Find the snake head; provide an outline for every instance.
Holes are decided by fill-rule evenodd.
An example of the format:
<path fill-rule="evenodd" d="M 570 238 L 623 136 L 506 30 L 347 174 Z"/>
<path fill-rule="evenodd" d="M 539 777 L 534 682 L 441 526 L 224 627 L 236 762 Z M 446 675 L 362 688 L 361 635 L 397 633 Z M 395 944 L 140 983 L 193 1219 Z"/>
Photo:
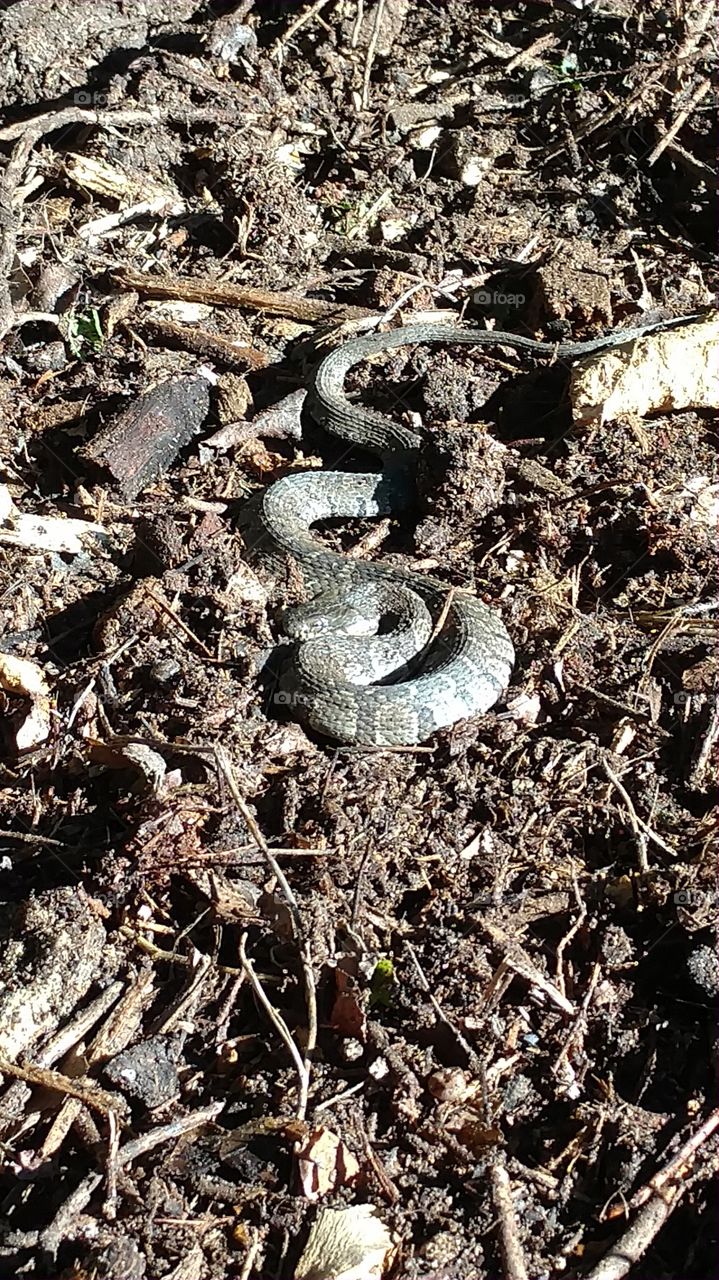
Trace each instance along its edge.
<path fill-rule="evenodd" d="M 367 603 L 359 587 L 347 591 L 333 590 L 322 592 L 307 603 L 282 609 L 279 619 L 284 635 L 296 641 L 302 641 L 329 634 L 340 634 L 348 636 L 362 636 L 376 634 L 380 620 L 375 609 L 367 608 Z"/>

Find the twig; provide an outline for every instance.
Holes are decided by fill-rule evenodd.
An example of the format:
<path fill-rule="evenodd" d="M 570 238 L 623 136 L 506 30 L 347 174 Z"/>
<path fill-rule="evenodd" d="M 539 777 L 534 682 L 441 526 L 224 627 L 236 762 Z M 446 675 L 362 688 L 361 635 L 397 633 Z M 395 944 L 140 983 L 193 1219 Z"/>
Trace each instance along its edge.
<path fill-rule="evenodd" d="M 562 994 L 566 995 L 563 966 L 563 954 L 570 941 L 582 926 L 587 916 L 586 906 L 579 892 L 576 876 L 572 870 L 572 881 L 575 898 L 579 911 L 577 916 L 567 932 L 560 941 L 556 949 L 556 977 L 557 985 Z"/>
<path fill-rule="evenodd" d="M 115 1016 L 115 1011 L 109 1012 L 122 993 L 123 983 L 117 979 L 75 1018 L 57 1032 L 37 1054 L 35 1065 L 42 1068 L 50 1067 L 59 1060 L 64 1058 L 81 1040 L 85 1040 L 92 1027 L 100 1019 Z M 31 1092 L 30 1085 L 17 1078 L 5 1091 L 2 1101 L 2 1108 L 5 1119 L 13 1114 L 16 1100 L 18 1101 L 18 1113 L 22 1111 L 24 1102 Z M 68 1128 L 83 1105 L 77 1098 L 65 1097 L 51 1128 L 63 1141 L 62 1118 L 64 1113 L 69 1113 Z M 29 1129 L 41 1113 L 25 1111 L 24 1124 Z M 92 1065 L 91 1055 L 85 1054 L 89 1069 Z M 43 1143 L 43 1150 L 50 1140 L 48 1134 Z M 0 1138 L 3 1133 L 3 1127 L 0 1123 Z"/>
<path fill-rule="evenodd" d="M 390 305 L 377 324 L 380 325 L 388 323 L 394 316 L 405 304 L 411 297 L 422 289 L 427 287 L 427 283 L 423 278 L 411 286 L 403 293 Z"/>
<path fill-rule="evenodd" d="M 238 1276 L 238 1280 L 248 1280 L 253 1270 L 254 1264 L 261 1245 L 261 1239 L 256 1227 L 250 1228 L 251 1239 L 243 1263 L 242 1268 Z"/>
<path fill-rule="evenodd" d="M 206 980 L 213 967 L 213 962 L 210 956 L 203 954 L 193 947 L 191 959 L 194 971 L 188 977 L 183 987 L 167 1009 L 152 1023 L 148 1033 L 151 1036 L 167 1035 L 173 1030 L 180 1019 L 188 1017 L 188 1010 L 194 1009 L 200 996 Z"/>
<path fill-rule="evenodd" d="M 33 118 L 11 124 L 0 130 L 0 141 L 13 141 L 19 139 L 27 141 L 31 138 L 30 149 L 45 134 L 79 123 L 90 125 L 97 124 L 103 127 L 113 127 L 119 124 L 155 124 L 163 117 L 159 111 L 138 110 L 106 111 L 95 111 L 79 107 L 71 107 L 56 111 L 52 111 Z"/>
<path fill-rule="evenodd" d="M 716 171 L 709 165 L 699 160 L 689 152 L 674 139 L 668 146 L 668 152 L 674 157 L 691 173 L 713 187 L 716 183 Z"/>
<path fill-rule="evenodd" d="M 325 7 L 329 0 L 315 0 L 315 2 L 297 16 L 290 25 L 285 33 L 277 39 L 270 51 L 271 56 L 275 56 L 282 48 L 296 33 L 299 29 L 310 21 Z"/>
<path fill-rule="evenodd" d="M 686 1185 L 680 1185 L 671 1193 L 666 1193 L 662 1196 L 654 1195 L 637 1217 L 634 1222 L 614 1244 L 609 1252 L 584 1280 L 622 1280 L 647 1249 L 679 1202 L 686 1189 Z"/>
<path fill-rule="evenodd" d="M 109 1220 L 114 1220 L 117 1215 L 117 1202 L 118 1196 L 117 1187 L 119 1141 L 119 1128 L 115 1114 L 111 1112 L 109 1116 L 109 1136 L 107 1158 L 107 1191 L 104 1208 L 104 1216 Z"/>
<path fill-rule="evenodd" d="M 123 992 L 123 982 L 112 984 L 117 989 L 111 1002 L 115 1006 L 108 1013 L 109 1005 L 104 1009 L 99 999 L 93 1003 L 93 1024 L 105 1013 L 100 1027 L 82 1054 L 88 1074 L 100 1063 L 125 1047 L 139 1023 L 139 1014 L 150 1001 L 154 986 L 152 971 L 143 973 Z M 86 1123 L 89 1118 L 80 1099 L 69 1096 L 64 1099 L 43 1141 L 41 1149 L 44 1158 L 52 1161 L 73 1124 L 84 1114 Z M 83 1030 L 78 1019 L 67 1030 L 64 1037 L 62 1032 L 39 1054 L 39 1065 L 48 1065 L 64 1055 L 81 1040 L 86 1041 L 90 1025 Z M 108 1117 L 111 1135 L 116 1127 L 111 1111 Z M 75 1033 L 71 1041 L 69 1035 L 71 1027 Z M 30 1123 L 30 1116 L 26 1113 L 25 1124 Z M 53 1058 L 47 1058 L 52 1051 Z"/>
<path fill-rule="evenodd" d="M 452 586 L 449 588 L 431 635 L 427 643 L 426 649 L 431 648 L 443 629 L 445 623 L 454 599 L 456 588 Z"/>
<path fill-rule="evenodd" d="M 266 367 L 269 358 L 258 349 L 234 343 L 223 335 L 211 333 L 199 326 L 177 323 L 148 315 L 133 319 L 133 324 L 159 344 L 174 348 L 178 347 L 242 372 Z"/>
<path fill-rule="evenodd" d="M 123 1099 L 109 1093 L 92 1082 L 79 1077 L 71 1078 L 58 1071 L 28 1063 L 22 1064 L 12 1063 L 0 1055 L 0 1073 L 19 1079 L 29 1084 L 48 1088 L 61 1094 L 76 1098 L 89 1107 L 96 1109 L 106 1116 L 113 1110 L 125 1116 L 127 1107 Z"/>
<path fill-rule="evenodd" d="M 225 1099 L 211 1104 L 164 1126 L 160 1126 L 125 1144 L 118 1152 L 118 1168 L 124 1168 L 145 1153 L 166 1142 L 181 1136 L 214 1119 L 221 1113 L 225 1105 Z"/>
<path fill-rule="evenodd" d="M 54 1088 L 107 1114 L 110 1122 L 110 1144 L 108 1156 L 108 1193 L 105 1210 L 112 1218 L 116 1194 L 116 1178 L 119 1170 L 138 1157 L 161 1143 L 183 1135 L 207 1121 L 214 1119 L 224 1107 L 224 1102 L 218 1102 L 168 1125 L 158 1128 L 117 1150 L 117 1124 L 118 1102 L 100 1089 L 89 1089 L 80 1080 L 71 1080 L 57 1072 L 42 1071 L 26 1066 L 9 1065 L 2 1060 L 2 1071 L 31 1083 Z M 40 1239 L 43 1248 L 53 1256 L 73 1220 L 82 1211 L 101 1181 L 101 1175 L 94 1173 L 87 1176 L 58 1212 Z"/>
<path fill-rule="evenodd" d="M 246 953 L 247 932 L 243 932 L 240 939 L 239 948 L 239 955 L 243 971 L 246 975 L 254 991 L 256 996 L 289 1052 L 296 1068 L 300 1083 L 300 1097 L 306 1099 L 308 1094 L 309 1080 L 308 1066 L 303 1059 L 291 1035 L 284 1019 L 270 1001 L 263 988 Z"/>
<path fill-rule="evenodd" d="M 22 178 L 29 155 L 37 139 L 32 136 L 20 141 L 14 150 L 6 167 L 0 186 L 0 338 L 4 337 L 14 323 L 15 315 L 10 290 L 10 278 L 14 264 L 19 224 L 19 219 L 14 210 L 15 197 Z"/>
<path fill-rule="evenodd" d="M 588 684 L 579 681 L 572 674 L 571 678 L 572 688 L 581 690 L 601 702 L 634 718 L 646 721 L 650 719 L 649 714 L 640 708 L 634 707 L 629 703 L 616 698 Z M 653 732 L 657 732 L 657 726 L 652 725 Z M 671 736 L 668 731 L 663 731 L 667 737 Z"/>
<path fill-rule="evenodd" d="M 120 934 L 125 937 L 155 961 L 164 961 L 174 965 L 180 965 L 186 967 L 192 967 L 193 959 L 176 951 L 168 951 L 161 948 L 128 925 L 122 924 L 119 930 Z M 237 976 L 241 975 L 242 970 L 234 966 L 215 963 L 215 969 L 218 974 Z M 137 928 L 149 927 L 145 922 L 141 922 Z"/>
<path fill-rule="evenodd" d="M 624 801 L 631 825 L 634 831 L 637 843 L 639 866 L 642 873 L 646 873 L 650 870 L 647 855 L 647 841 L 650 841 L 674 859 L 677 852 L 661 838 L 637 813 L 632 800 L 626 789 L 609 764 L 606 755 L 602 755 L 601 762 L 602 767 L 608 779 L 618 792 Z"/>
<path fill-rule="evenodd" d="M 238 788 L 229 758 L 223 746 L 215 747 L 215 756 L 218 768 L 224 777 L 234 801 L 246 824 L 249 831 L 266 860 L 287 901 L 292 918 L 302 966 L 307 1016 L 307 1031 L 301 1088 L 297 1114 L 300 1119 L 304 1118 L 307 1109 L 311 1056 L 315 1049 L 317 1037 L 317 998 L 310 939 L 307 934 L 297 900 L 291 887 L 271 848 L 266 841 Z"/>
<path fill-rule="evenodd" d="M 94 1171 L 84 1178 L 58 1210 L 49 1226 L 38 1236 L 40 1249 L 54 1259 L 60 1245 L 70 1232 L 72 1226 L 89 1202 L 94 1192 L 102 1181 L 102 1175 Z"/>
<path fill-rule="evenodd" d="M 691 13 L 686 16 L 686 24 L 689 29 L 685 39 L 676 51 L 674 58 L 675 65 L 679 64 L 689 57 L 693 53 L 712 18 L 713 6 L 704 4 L 702 0 L 698 0 L 697 4 L 692 7 Z M 690 26 L 690 18 L 693 25 Z"/>
<path fill-rule="evenodd" d="M 498 1155 L 493 1161 L 490 1172 L 493 1204 L 497 1215 L 505 1280 L 529 1280 L 519 1233 L 517 1220 L 512 1199 L 510 1179 L 502 1156 Z"/>
<path fill-rule="evenodd" d="M 228 1038 L 229 1022 L 236 1003 L 237 998 L 245 980 L 245 975 L 241 974 L 233 978 L 223 1004 L 217 1015 L 215 1022 L 215 1045 L 219 1049 Z"/>
<path fill-rule="evenodd" d="M 679 112 L 670 128 L 653 149 L 647 159 L 647 163 L 650 168 L 674 139 L 683 125 L 691 114 L 696 106 L 709 91 L 712 83 L 709 78 L 705 78 L 699 85 L 683 109 Z"/>
<path fill-rule="evenodd" d="M 20 832 L 2 829 L 0 832 L 0 839 L 7 839 L 41 847 L 56 848 L 65 850 L 69 850 L 70 846 L 64 842 L 55 839 L 30 832 Z"/>
<path fill-rule="evenodd" d="M 614 102 L 608 110 L 598 115 L 591 116 L 576 129 L 574 135 L 576 141 L 583 139 L 613 121 L 620 114 L 626 120 L 631 120 L 650 90 L 662 87 L 662 77 L 670 70 L 689 58 L 698 44 L 713 14 L 713 5 L 704 5 L 696 7 L 699 14 L 696 25 L 678 48 L 671 49 L 658 65 L 648 74 L 646 67 L 642 67 L 642 75 L 640 85 L 627 98 Z M 546 163 L 561 155 L 561 148 L 557 148 L 544 158 Z"/>
<path fill-rule="evenodd" d="M 618 791 L 624 802 L 630 824 L 634 833 L 637 850 L 639 870 L 641 874 L 648 874 L 650 870 L 648 858 L 648 839 L 642 828 L 631 798 L 621 782 L 611 769 L 604 756 L 601 763 L 605 774 L 610 782 Z"/>
<path fill-rule="evenodd" d="M 521 946 L 514 938 L 510 938 L 506 932 L 485 918 L 481 923 L 482 927 L 492 940 L 503 952 L 503 960 L 509 968 L 522 977 L 532 986 L 538 987 L 564 1014 L 574 1017 L 577 1007 L 558 988 L 555 984 L 546 978 L 534 964 Z"/>
<path fill-rule="evenodd" d="M 523 66 L 540 62 L 538 55 L 557 46 L 559 39 L 555 34 L 548 34 L 535 40 L 525 49 L 520 51 L 505 64 L 504 74 L 506 75 Z"/>
<path fill-rule="evenodd" d="M 701 740 L 693 754 L 693 759 L 688 777 L 689 784 L 696 790 L 706 790 L 711 782 L 710 766 L 715 746 L 719 737 L 719 701 L 715 700 L 710 712 L 708 723 Z"/>
<path fill-rule="evenodd" d="M 381 23 L 385 5 L 385 0 L 377 0 L 374 23 L 367 53 L 363 79 L 362 102 L 362 109 L 367 110 L 369 106 L 370 86 L 371 73 L 379 38 Z"/>
<path fill-rule="evenodd" d="M 691 1135 L 663 1169 L 653 1176 L 643 1188 L 633 1196 L 629 1203 L 631 1209 L 638 1209 L 649 1200 L 653 1194 L 660 1195 L 665 1193 L 666 1184 L 685 1177 L 699 1150 L 719 1126 L 719 1109 L 715 1109 L 695 1132 Z M 609 1219 L 617 1216 L 625 1210 L 616 1207 L 605 1216 Z"/>
<path fill-rule="evenodd" d="M 313 1114 L 314 1116 L 348 1099 L 364 1089 L 367 1084 L 367 1080 L 363 1079 L 355 1084 L 344 1090 L 317 1104 L 313 1108 Z"/>
<path fill-rule="evenodd" d="M 558 1075 L 562 1064 L 567 1061 L 570 1049 L 575 1041 L 583 1032 L 586 1026 L 587 1011 L 594 993 L 601 971 L 600 965 L 595 963 L 590 978 L 589 983 L 576 1018 L 566 1037 L 552 1068 L 554 1074 Z"/>
<path fill-rule="evenodd" d="M 152 600 L 155 605 L 168 615 L 185 636 L 193 642 L 207 658 L 214 662 L 216 661 L 215 657 L 203 642 L 183 621 L 172 607 L 164 601 L 158 596 L 148 587 L 146 591 L 147 596 Z"/>
<path fill-rule="evenodd" d="M 9 284 L 15 258 L 20 221 L 15 207 L 23 202 L 17 195 L 30 154 L 37 143 L 44 134 L 81 122 L 104 125 L 122 123 L 155 123 L 158 115 L 144 111 L 108 112 L 94 112 L 74 107 L 44 115 L 0 129 L 0 141 L 18 140 L 7 164 L 0 185 L 0 338 L 5 336 L 16 320 Z"/>
<path fill-rule="evenodd" d="M 210 280 L 204 281 L 188 277 L 169 275 L 155 276 L 124 268 L 112 272 L 113 281 L 124 289 L 136 290 L 142 295 L 162 299 L 176 299 L 219 306 L 243 307 L 310 322 L 366 318 L 374 313 L 368 310 L 325 301 L 303 298 L 280 292 L 258 289 Z"/>
<path fill-rule="evenodd" d="M 191 966 L 191 958 L 175 952 L 162 949 L 127 924 L 122 924 L 119 929 L 119 933 L 156 961 L 163 961 L 184 966 Z M 144 921 L 139 927 L 145 927 Z"/>
<path fill-rule="evenodd" d="M 475 1051 L 458 1028 L 445 1013 L 432 992 L 428 981 L 418 961 L 414 947 L 409 941 L 405 941 L 405 948 L 412 962 L 421 984 L 427 994 L 434 1009 L 443 1024 L 448 1027 L 467 1056 L 469 1062 L 473 1069 L 481 1074 L 482 1070 L 482 1065 Z"/>
<path fill-rule="evenodd" d="M 364 15 L 364 5 L 363 0 L 356 0 L 356 16 L 351 38 L 350 45 L 351 49 L 356 49 L 358 44 L 360 32 Z"/>
<path fill-rule="evenodd" d="M 401 1199 L 401 1194 L 396 1185 L 390 1177 L 381 1160 L 372 1145 L 365 1123 L 363 1111 L 359 1109 L 356 1114 L 355 1123 L 365 1156 L 370 1165 L 385 1196 L 390 1204 L 398 1204 Z"/>

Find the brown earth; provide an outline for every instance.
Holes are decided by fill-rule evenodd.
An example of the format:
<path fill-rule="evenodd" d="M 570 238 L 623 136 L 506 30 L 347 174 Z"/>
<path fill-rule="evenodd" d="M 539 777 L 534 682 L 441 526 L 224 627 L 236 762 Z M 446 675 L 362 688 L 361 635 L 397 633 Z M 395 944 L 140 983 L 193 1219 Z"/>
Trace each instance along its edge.
<path fill-rule="evenodd" d="M 0 185 L 0 464 L 16 514 L 90 521 L 101 528 L 73 551 L 19 544 L 12 516 L 0 529 L 2 755 L 0 1019 L 0 1275 L 134 1280 L 292 1277 L 321 1208 L 372 1204 L 394 1241 L 384 1274 L 414 1280 L 711 1277 L 717 1250 L 710 1192 L 717 1165 L 714 902 L 716 695 L 715 423 L 704 409 L 573 428 L 564 367 L 466 351 L 406 348 L 354 376 L 363 400 L 396 415 L 420 414 L 428 435 L 418 519 L 371 533 L 359 525 L 326 535 L 471 588 L 502 612 L 519 657 L 505 702 L 408 751 L 344 750 L 306 734 L 273 701 L 274 603 L 237 525 L 247 498 L 292 466 L 336 463 L 342 451 L 290 405 L 281 416 L 263 413 L 304 386 L 319 352 L 366 316 L 444 309 L 550 340 L 589 338 L 620 325 L 704 310 L 714 278 L 710 7 L 684 0 L 488 4 L 337 0 L 316 4 L 20 0 L 0 12 L 3 181 Z M 181 276 L 162 303 L 136 277 Z"/>

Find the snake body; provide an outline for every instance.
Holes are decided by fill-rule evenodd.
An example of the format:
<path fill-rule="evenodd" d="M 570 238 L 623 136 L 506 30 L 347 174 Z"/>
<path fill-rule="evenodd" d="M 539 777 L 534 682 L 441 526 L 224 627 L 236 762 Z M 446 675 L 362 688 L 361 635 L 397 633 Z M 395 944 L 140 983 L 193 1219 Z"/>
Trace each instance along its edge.
<path fill-rule="evenodd" d="M 509 347 L 539 355 L 573 359 L 607 347 L 628 342 L 665 322 L 582 343 L 548 344 L 514 334 L 493 332 L 461 325 L 423 324 L 353 339 L 333 350 L 318 365 L 308 399 L 313 417 L 331 433 L 379 455 L 383 470 L 369 473 L 309 472 L 280 479 L 262 496 L 261 519 L 271 556 L 292 559 L 300 573 L 311 603 L 285 612 L 285 629 L 296 641 L 293 660 L 283 675 L 277 701 L 284 702 L 314 730 L 342 742 L 386 746 L 419 744 L 439 729 L 490 709 L 506 688 L 514 663 L 514 648 L 500 616 L 465 591 L 453 593 L 439 580 L 377 563 L 350 559 L 331 551 L 309 531 L 314 522 L 334 517 L 371 517 L 396 515 L 412 502 L 414 468 L 422 446 L 421 436 L 377 412 L 350 402 L 343 391 L 346 374 L 354 365 L 376 354 L 408 344 L 435 343 Z"/>

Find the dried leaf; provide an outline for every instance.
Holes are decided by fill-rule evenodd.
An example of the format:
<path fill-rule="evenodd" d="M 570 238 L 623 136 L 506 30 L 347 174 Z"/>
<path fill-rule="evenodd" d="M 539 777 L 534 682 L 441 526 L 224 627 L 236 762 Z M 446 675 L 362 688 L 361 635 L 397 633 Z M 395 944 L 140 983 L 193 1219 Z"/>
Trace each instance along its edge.
<path fill-rule="evenodd" d="M 110 539 L 102 527 L 89 521 L 23 514 L 15 506 L 5 485 L 0 487 L 0 543 L 16 546 L 31 551 L 75 554 L 92 549 L 92 543 L 109 544 Z"/>
<path fill-rule="evenodd" d="M 612 348 L 577 364 L 572 373 L 570 394 L 575 424 L 601 424 L 625 415 L 639 415 L 691 408 L 719 408 L 719 375 L 715 356 L 719 335 L 719 317 L 700 323 L 691 323 L 676 329 L 650 334 L 623 346 Z"/>
<path fill-rule="evenodd" d="M 16 747 L 19 752 L 31 749 L 45 741 L 49 736 L 51 724 L 51 706 L 48 685 L 43 671 L 35 662 L 0 652 L 0 686 L 14 695 L 31 699 L 32 706 L 29 712 L 16 729 Z"/>
<path fill-rule="evenodd" d="M 297 1152 L 299 1177 L 303 1193 L 308 1200 L 316 1200 L 338 1187 L 353 1184 L 359 1173 L 359 1163 L 343 1141 L 329 1129 L 319 1127 L 311 1132 Z"/>
<path fill-rule="evenodd" d="M 33 698 L 45 695 L 49 692 L 48 685 L 43 671 L 35 662 L 0 652 L 0 686 L 7 691 L 16 695 Z"/>
<path fill-rule="evenodd" d="M 312 1229 L 295 1274 L 295 1280 L 379 1280 L 395 1249 L 392 1237 L 372 1204 L 363 1204 L 344 1209 L 325 1209 L 321 1211 Z"/>
<path fill-rule="evenodd" d="M 337 992 L 330 1018 L 330 1024 L 339 1034 L 350 1037 L 364 1039 L 366 1027 L 366 1019 L 357 982 L 353 976 L 338 968 L 335 977 Z"/>

